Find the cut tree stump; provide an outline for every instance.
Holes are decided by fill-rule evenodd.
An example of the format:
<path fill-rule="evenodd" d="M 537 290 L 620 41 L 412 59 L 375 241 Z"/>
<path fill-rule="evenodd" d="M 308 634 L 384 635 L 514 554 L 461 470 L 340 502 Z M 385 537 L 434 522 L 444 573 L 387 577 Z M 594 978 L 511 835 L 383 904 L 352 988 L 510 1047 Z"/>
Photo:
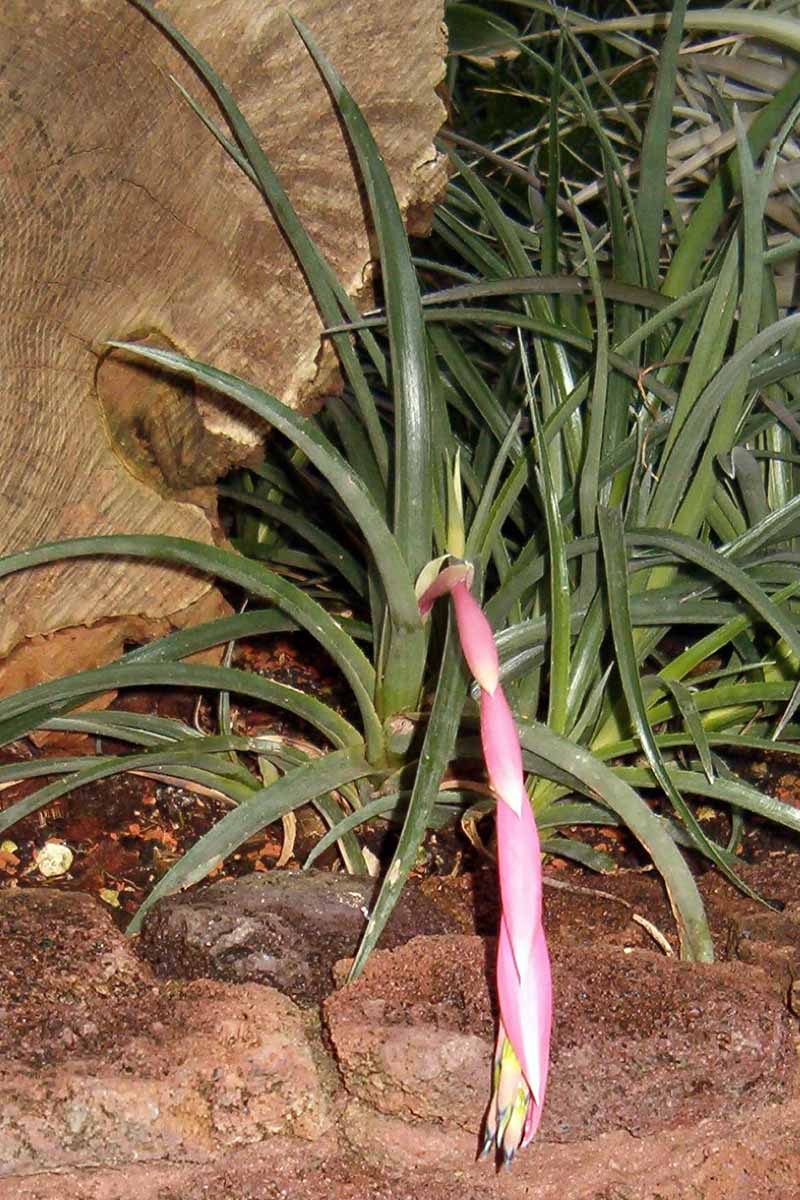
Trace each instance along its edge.
<path fill-rule="evenodd" d="M 216 118 L 214 102 L 173 45 L 127 0 L 51 0 L 41 5 L 6 0 L 0 13 L 3 243 L 0 330 L 3 366 L 0 397 L 0 553 L 71 536 L 111 533 L 165 533 L 219 542 L 213 483 L 231 468 L 263 458 L 263 431 L 254 418 L 214 397 L 105 354 L 107 338 L 148 338 L 242 375 L 296 407 L 314 404 L 339 386 L 335 358 L 320 342 L 320 319 L 305 282 L 266 205 L 183 101 L 168 76 L 174 74 Z M 446 114 L 435 90 L 444 73 L 443 0 L 205 0 L 166 0 L 159 7 L 219 70 L 264 145 L 303 221 L 352 295 L 369 295 L 370 228 L 348 148 L 331 99 L 290 21 L 289 10 L 304 20 L 361 105 L 387 163 L 410 228 L 421 233 L 445 182 L 445 166 L 431 143 Z M 187 571 L 132 561 L 84 559 L 28 571 L 0 582 L 0 692 L 114 657 L 126 639 L 210 616 L 223 604 L 207 580 Z"/>

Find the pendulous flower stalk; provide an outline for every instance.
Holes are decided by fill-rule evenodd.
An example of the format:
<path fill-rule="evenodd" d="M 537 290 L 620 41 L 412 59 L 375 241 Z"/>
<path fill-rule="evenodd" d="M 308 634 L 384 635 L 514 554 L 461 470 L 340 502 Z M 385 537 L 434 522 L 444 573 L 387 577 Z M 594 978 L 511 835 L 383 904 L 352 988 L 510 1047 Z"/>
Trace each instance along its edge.
<path fill-rule="evenodd" d="M 510 1165 L 518 1149 L 530 1143 L 539 1126 L 547 1081 L 552 1014 L 552 989 L 549 957 L 542 924 L 542 882 L 540 842 L 524 781 L 521 747 L 511 711 L 500 682 L 499 660 L 492 630 L 479 604 L 469 591 L 473 573 L 470 564 L 460 563 L 443 568 L 418 599 L 421 613 L 426 616 L 435 599 L 449 592 L 453 602 L 461 647 L 468 666 L 480 687 L 480 719 L 482 747 L 489 781 L 498 801 L 496 819 L 501 912 L 497 957 L 497 985 L 500 1016 L 493 1070 L 493 1090 L 486 1118 L 481 1158 L 495 1151 L 502 1165 Z"/>

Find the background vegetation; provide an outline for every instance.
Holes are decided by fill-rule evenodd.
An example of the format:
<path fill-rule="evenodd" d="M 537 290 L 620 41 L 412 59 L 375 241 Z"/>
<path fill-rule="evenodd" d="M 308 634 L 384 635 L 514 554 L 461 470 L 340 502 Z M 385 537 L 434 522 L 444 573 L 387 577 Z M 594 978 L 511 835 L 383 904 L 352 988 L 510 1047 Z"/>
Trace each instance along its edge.
<path fill-rule="evenodd" d="M 334 279 L 220 77 L 145 0 L 132 0 L 188 55 L 218 101 L 221 114 L 197 113 L 265 197 L 265 220 L 277 220 L 290 241 L 340 355 L 346 390 L 315 419 L 300 418 L 255 385 L 165 350 L 126 349 L 238 400 L 274 426 L 267 463 L 220 488 L 235 515 L 229 551 L 164 537 L 113 537 L 38 547 L 0 561 L 0 575 L 67 555 L 128 554 L 193 565 L 237 588 L 248 607 L 240 615 L 151 643 L 109 667 L 29 690 L 0 703 L 0 736 L 5 743 L 42 726 L 96 731 L 132 743 L 132 754 L 0 767 L 0 781 L 39 773 L 60 776 L 1 814 L 0 830 L 85 781 L 138 766 L 212 786 L 229 797 L 232 811 L 161 879 L 131 927 L 157 897 L 199 879 L 256 830 L 310 802 L 318 806 L 337 844 L 348 871 L 365 869 L 357 829 L 379 813 L 403 822 L 354 970 L 357 974 L 379 935 L 430 824 L 460 820 L 476 842 L 492 803 L 476 765 L 476 708 L 453 634 L 441 618 L 422 627 L 414 587 L 428 561 L 454 551 L 472 562 L 500 648 L 503 677 L 522 738 L 530 797 L 547 848 L 603 871 L 613 862 L 569 833 L 581 825 L 626 825 L 666 879 L 685 957 L 710 959 L 712 944 L 685 848 L 736 880 L 742 826 L 754 813 L 797 831 L 800 814 L 738 778 L 730 752 L 796 749 L 798 688 L 800 317 L 791 311 L 800 231 L 794 197 L 800 103 L 799 34 L 791 6 L 731 4 L 709 9 L 601 4 L 564 7 L 534 0 L 448 5 L 450 126 L 441 136 L 454 172 L 430 241 L 410 248 L 388 177 L 363 117 L 310 31 L 297 27 L 335 99 L 353 144 L 378 233 L 385 307 L 363 319 Z M 353 696 L 347 711 L 229 666 L 237 638 L 298 627 L 310 632 L 337 665 Z M 143 683 L 212 689 L 220 696 L 218 734 L 207 738 L 175 721 L 119 713 L 69 714 L 93 694 Z M 267 700 L 315 727 L 320 745 L 302 750 L 277 737 L 244 738 L 230 723 L 231 693 Z M 730 819 L 725 839 L 709 838 L 697 817 L 698 798 L 722 807 Z M 226 665 L 213 669 L 180 663 L 188 653 L 227 643 Z M 460 513 L 454 472 L 464 481 Z"/>

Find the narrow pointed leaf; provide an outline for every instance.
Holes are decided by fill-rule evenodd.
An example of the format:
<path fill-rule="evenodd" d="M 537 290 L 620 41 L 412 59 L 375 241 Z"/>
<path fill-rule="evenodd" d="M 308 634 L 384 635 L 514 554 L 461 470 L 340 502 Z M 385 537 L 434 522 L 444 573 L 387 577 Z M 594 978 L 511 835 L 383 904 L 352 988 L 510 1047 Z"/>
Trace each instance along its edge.
<path fill-rule="evenodd" d="M 362 113 L 308 29 L 294 16 L 293 22 L 332 93 L 358 159 L 378 239 L 389 334 L 392 384 L 395 408 L 394 503 L 394 534 L 414 578 L 430 557 L 432 532 L 431 459 L 431 421 L 425 333 L 418 282 L 400 209 L 386 168 Z"/>
<path fill-rule="evenodd" d="M 601 508 L 597 514 L 604 559 L 611 625 L 618 667 L 629 714 L 653 773 L 682 821 L 703 851 L 739 889 L 755 897 L 755 893 L 742 882 L 723 857 L 716 854 L 691 808 L 674 785 L 653 732 L 642 692 L 631 621 L 623 527 L 619 511 Z"/>
<path fill-rule="evenodd" d="M 454 617 L 450 616 L 441 668 L 423 745 L 418 769 L 398 845 L 371 914 L 350 973 L 352 980 L 360 974 L 394 907 L 407 877 L 414 864 L 445 770 L 450 759 L 461 719 L 467 688 L 468 678 L 458 643 Z"/>
<path fill-rule="evenodd" d="M 187 565 L 241 586 L 254 595 L 273 601 L 317 638 L 341 669 L 352 688 L 360 709 L 370 753 L 378 756 L 382 753 L 383 733 L 372 700 L 375 683 L 372 666 L 334 618 L 300 589 L 264 567 L 229 551 L 188 540 L 157 535 L 112 535 L 103 537 L 81 538 L 46 544 L 0 559 L 0 578 L 17 571 L 43 563 L 78 557 L 115 555 L 148 558 Z M 45 709 L 37 714 L 32 713 L 25 729 L 35 728 L 44 720 L 58 714 Z M 131 658 L 145 660 L 159 651 L 157 645 L 153 651 L 148 647 L 135 651 Z M 175 645 L 183 646 L 191 642 L 191 634 L 184 633 Z"/>

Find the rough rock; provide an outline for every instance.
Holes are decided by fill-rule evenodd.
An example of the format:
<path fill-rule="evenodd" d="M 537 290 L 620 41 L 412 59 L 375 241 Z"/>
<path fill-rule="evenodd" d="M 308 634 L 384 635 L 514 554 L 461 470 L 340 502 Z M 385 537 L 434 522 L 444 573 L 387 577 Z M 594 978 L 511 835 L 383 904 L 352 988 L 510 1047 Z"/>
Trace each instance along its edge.
<path fill-rule="evenodd" d="M 88 895 L 55 889 L 0 890 L 0 1064 L 50 1069 L 79 1056 L 114 1053 L 119 1039 L 140 1028 L 142 1011 L 148 1011 L 153 1022 L 168 1020 L 169 1006 L 159 993 L 151 972 L 137 959 L 130 944 L 115 927 L 108 912 Z"/>
<path fill-rule="evenodd" d="M 231 1147 L 261 1142 L 267 1135 L 287 1135 L 313 1141 L 328 1129 L 332 1115 L 305 1017 L 287 997 L 253 983 L 237 987 L 209 980 L 157 985 L 104 913 L 86 896 L 54 892 L 0 894 L 0 931 L 3 947 L 0 999 L 4 1013 L 0 1085 L 4 1099 L 0 1121 L 0 1176 L 81 1166 L 115 1165 L 152 1160 L 210 1160 Z"/>
<path fill-rule="evenodd" d="M 68 1170 L 0 1181 L 0 1200 L 155 1200 L 208 1200 L 213 1197 L 235 1200 L 421 1200 L 555 1200 L 797 1200 L 800 1170 L 800 1099 L 730 1121 L 704 1121 L 696 1126 L 646 1138 L 634 1138 L 622 1130 L 591 1143 L 536 1145 L 517 1158 L 512 1171 L 496 1174 L 489 1163 L 473 1163 L 469 1145 L 463 1145 L 460 1165 L 421 1172 L 418 1164 L 397 1152 L 403 1144 L 410 1152 L 418 1139 L 433 1147 L 432 1126 L 408 1126 L 394 1119 L 394 1125 L 403 1127 L 404 1142 L 391 1142 L 390 1119 L 373 1113 L 371 1125 L 353 1130 L 360 1135 L 375 1134 L 378 1124 L 391 1160 L 387 1165 L 366 1164 L 336 1148 L 330 1137 L 310 1145 L 279 1136 L 261 1144 L 232 1150 L 221 1162 L 201 1164 L 173 1163 L 130 1164 L 124 1171 L 101 1169 Z"/>
<path fill-rule="evenodd" d="M 800 1096 L 736 1118 L 709 1120 L 640 1138 L 621 1130 L 581 1143 L 536 1143 L 516 1158 L 512 1170 L 495 1175 L 489 1162 L 474 1162 L 475 1139 L 464 1131 L 423 1123 L 412 1124 L 351 1102 L 345 1114 L 345 1127 L 353 1145 L 359 1145 L 377 1173 L 391 1170 L 404 1180 L 425 1181 L 413 1195 L 431 1200 L 645 1200 L 798 1200 L 800 1173 Z M 286 1193 L 294 1200 L 310 1194 L 300 1189 Z M 313 1193 L 334 1200 L 337 1192 Z"/>
<path fill-rule="evenodd" d="M 488 984 L 494 947 L 482 938 L 424 937 L 373 957 L 362 980 L 326 1001 L 353 1064 L 342 1063 L 343 1089 L 311 1015 L 265 986 L 207 981 L 159 983 L 93 900 L 56 890 L 0 893 L 0 1002 L 1 1008 L 0 1200 L 200 1200 L 229 1196 L 234 1200 L 510 1200 L 796 1200 L 800 1173 L 800 1086 L 792 1084 L 791 1020 L 759 970 L 737 962 L 713 968 L 689 967 L 624 947 L 553 945 L 560 1010 L 548 1107 L 575 1126 L 590 1113 L 594 1129 L 605 1127 L 605 1102 L 617 1127 L 586 1140 L 557 1140 L 565 1131 L 551 1125 L 510 1171 L 496 1176 L 491 1163 L 473 1163 L 477 1129 L 487 1094 L 492 1023 Z M 666 1128 L 646 1129 L 663 1105 Z M 470 1082 L 469 1062 L 474 1076 L 469 1106 L 458 1094 Z M 431 1088 L 443 1109 L 428 1117 Z M 369 1054 L 358 1055 L 356 1019 Z M 694 1072 L 699 1094 L 682 1094 Z M 645 1119 L 626 1121 L 626 1102 Z M 716 1072 L 712 1090 L 702 1088 L 708 1069 Z M 691 1015 L 703 986 L 704 1013 Z M 383 1062 L 379 1030 L 391 1051 Z M 422 1117 L 409 1113 L 423 1096 Z M 436 1070 L 455 1077 L 449 1089 Z M 709 1044 L 695 1052 L 704 1029 Z M 381 1071 L 383 1096 L 373 1083 Z"/>
<path fill-rule="evenodd" d="M 113 1057 L 83 1058 L 43 1071 L 0 1068 L 4 1098 L 0 1145 L 0 1175 L 36 1170 L 169 1159 L 207 1160 L 217 1157 L 228 1147 L 259 1142 L 268 1135 L 285 1134 L 312 1140 L 330 1124 L 328 1107 L 300 1013 L 289 1000 L 272 990 L 249 984 L 237 988 L 212 981 L 196 981 L 176 986 L 172 994 L 172 1019 L 168 1025 L 157 1022 L 138 1037 L 120 1041 Z"/>
<path fill-rule="evenodd" d="M 555 1021 L 549 1094 L 539 1139 L 545 1142 L 575 1142 L 622 1128 L 639 1137 L 711 1117 L 722 1117 L 786 1098 L 796 1070 L 792 1022 L 760 971 L 737 964 L 702 965 L 682 963 L 647 951 L 562 946 L 553 953 Z M 493 947 L 481 938 L 418 938 L 395 951 L 373 954 L 362 977 L 325 1000 L 325 1021 L 347 1091 L 363 1105 L 406 1121 L 425 1120 L 468 1132 L 476 1146 L 487 1099 L 493 1025 L 490 995 Z"/>
<path fill-rule="evenodd" d="M 691 1124 L 703 1118 L 732 1116 L 787 1097 L 797 1069 L 793 1022 L 760 971 L 740 964 L 701 964 L 680 962 L 652 952 L 584 948 L 555 955 L 554 982 L 557 1010 L 553 1051 L 553 1084 L 543 1137 L 568 1141 L 622 1128 L 637 1136 Z"/>
<path fill-rule="evenodd" d="M 741 875 L 771 907 L 759 903 L 742 894 L 717 873 L 708 873 L 700 884 L 718 952 L 722 957 L 759 966 L 771 980 L 777 994 L 796 1015 L 800 1015 L 800 853 L 773 852 L 760 864 L 743 866 Z"/>
<path fill-rule="evenodd" d="M 315 1005 L 333 988 L 332 969 L 336 961 L 354 952 L 365 927 L 366 915 L 379 886 L 374 879 L 335 875 L 325 871 L 302 872 L 278 871 L 219 882 L 201 891 L 170 897 L 154 906 L 145 923 L 139 949 L 160 975 L 183 978 L 215 977 L 236 982 L 250 980 L 274 986 L 303 1006 Z M 390 949 L 419 933 L 451 933 L 463 929 L 456 916 L 412 880 L 406 886 L 384 934 L 383 945 Z"/>

